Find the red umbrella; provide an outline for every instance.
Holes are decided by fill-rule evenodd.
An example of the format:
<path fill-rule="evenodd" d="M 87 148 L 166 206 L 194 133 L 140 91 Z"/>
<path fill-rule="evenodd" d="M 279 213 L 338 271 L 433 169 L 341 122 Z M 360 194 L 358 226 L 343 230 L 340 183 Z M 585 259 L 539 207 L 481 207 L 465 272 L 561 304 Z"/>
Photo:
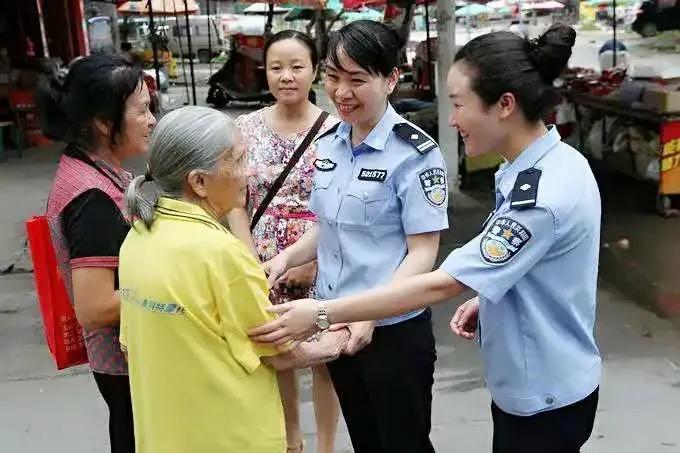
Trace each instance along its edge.
<path fill-rule="evenodd" d="M 152 0 L 153 15 L 173 15 L 176 13 L 185 13 L 185 0 Z M 118 13 L 129 15 L 149 15 L 148 0 L 143 0 L 141 1 L 127 1 L 117 8 Z M 199 7 L 195 0 L 187 0 L 187 7 L 186 11 L 191 14 L 199 13 Z"/>
<path fill-rule="evenodd" d="M 312 8 L 317 9 L 321 9 L 325 8 L 326 0 L 270 0 L 272 1 L 264 0 L 239 0 L 243 3 L 272 3 L 275 5 L 291 5 L 299 7 Z"/>

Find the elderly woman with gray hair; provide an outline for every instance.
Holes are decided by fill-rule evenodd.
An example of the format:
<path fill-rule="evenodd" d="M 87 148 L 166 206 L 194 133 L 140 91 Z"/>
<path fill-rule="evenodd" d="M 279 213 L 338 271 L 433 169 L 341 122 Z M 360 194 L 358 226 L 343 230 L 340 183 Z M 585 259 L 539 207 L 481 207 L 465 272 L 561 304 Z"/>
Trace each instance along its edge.
<path fill-rule="evenodd" d="M 260 264 L 243 244 L 222 225 L 221 221 L 232 208 L 244 205 L 246 189 L 246 148 L 232 120 L 223 113 L 205 107 L 184 107 L 168 114 L 160 121 L 151 138 L 148 173 L 133 180 L 125 196 L 130 216 L 135 222 L 120 251 L 121 343 L 127 350 L 138 453 L 165 452 L 216 452 L 283 453 L 286 448 L 284 422 L 275 369 L 309 365 L 310 361 L 327 360 L 338 355 L 340 351 L 328 352 L 319 342 L 288 345 L 285 352 L 252 343 L 246 334 L 249 329 L 270 320 L 267 280 Z M 142 185 L 151 182 L 156 186 L 149 200 L 142 192 Z"/>

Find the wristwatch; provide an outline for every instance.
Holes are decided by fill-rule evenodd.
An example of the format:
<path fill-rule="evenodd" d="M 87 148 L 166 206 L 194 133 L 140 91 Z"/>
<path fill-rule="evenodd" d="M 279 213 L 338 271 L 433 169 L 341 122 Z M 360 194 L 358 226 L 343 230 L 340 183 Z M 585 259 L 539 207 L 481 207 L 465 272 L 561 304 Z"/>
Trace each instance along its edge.
<path fill-rule="evenodd" d="M 327 308 L 325 302 L 319 302 L 318 305 L 317 319 L 316 324 L 317 328 L 321 331 L 327 330 L 331 326 L 327 313 Z"/>

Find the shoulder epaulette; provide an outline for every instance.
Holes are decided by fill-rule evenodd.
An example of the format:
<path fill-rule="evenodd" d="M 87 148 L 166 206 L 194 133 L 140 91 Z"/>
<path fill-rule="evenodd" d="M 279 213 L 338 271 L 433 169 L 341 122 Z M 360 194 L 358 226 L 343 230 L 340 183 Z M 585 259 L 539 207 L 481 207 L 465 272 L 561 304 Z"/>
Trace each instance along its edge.
<path fill-rule="evenodd" d="M 336 132 L 341 123 L 342 122 L 338 122 L 330 128 L 328 130 L 321 134 L 316 137 L 315 141 L 320 139 L 323 137 L 328 136 Z"/>
<path fill-rule="evenodd" d="M 393 128 L 394 133 L 413 146 L 421 154 L 425 154 L 433 149 L 438 147 L 438 144 L 429 136 L 409 123 L 398 123 Z"/>
<path fill-rule="evenodd" d="M 516 209 L 524 209 L 536 206 L 538 187 L 542 172 L 540 169 L 534 168 L 532 167 L 519 173 L 516 179 L 511 195 L 511 208 Z"/>

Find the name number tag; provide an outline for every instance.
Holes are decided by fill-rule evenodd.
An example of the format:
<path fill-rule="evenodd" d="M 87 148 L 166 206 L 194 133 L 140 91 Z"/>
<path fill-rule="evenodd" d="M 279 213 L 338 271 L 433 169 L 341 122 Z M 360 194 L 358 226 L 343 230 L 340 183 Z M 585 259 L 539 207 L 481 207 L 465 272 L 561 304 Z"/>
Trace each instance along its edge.
<path fill-rule="evenodd" d="M 367 181 L 384 182 L 386 178 L 387 174 L 387 170 L 375 169 L 361 169 L 358 178 L 360 180 Z"/>

